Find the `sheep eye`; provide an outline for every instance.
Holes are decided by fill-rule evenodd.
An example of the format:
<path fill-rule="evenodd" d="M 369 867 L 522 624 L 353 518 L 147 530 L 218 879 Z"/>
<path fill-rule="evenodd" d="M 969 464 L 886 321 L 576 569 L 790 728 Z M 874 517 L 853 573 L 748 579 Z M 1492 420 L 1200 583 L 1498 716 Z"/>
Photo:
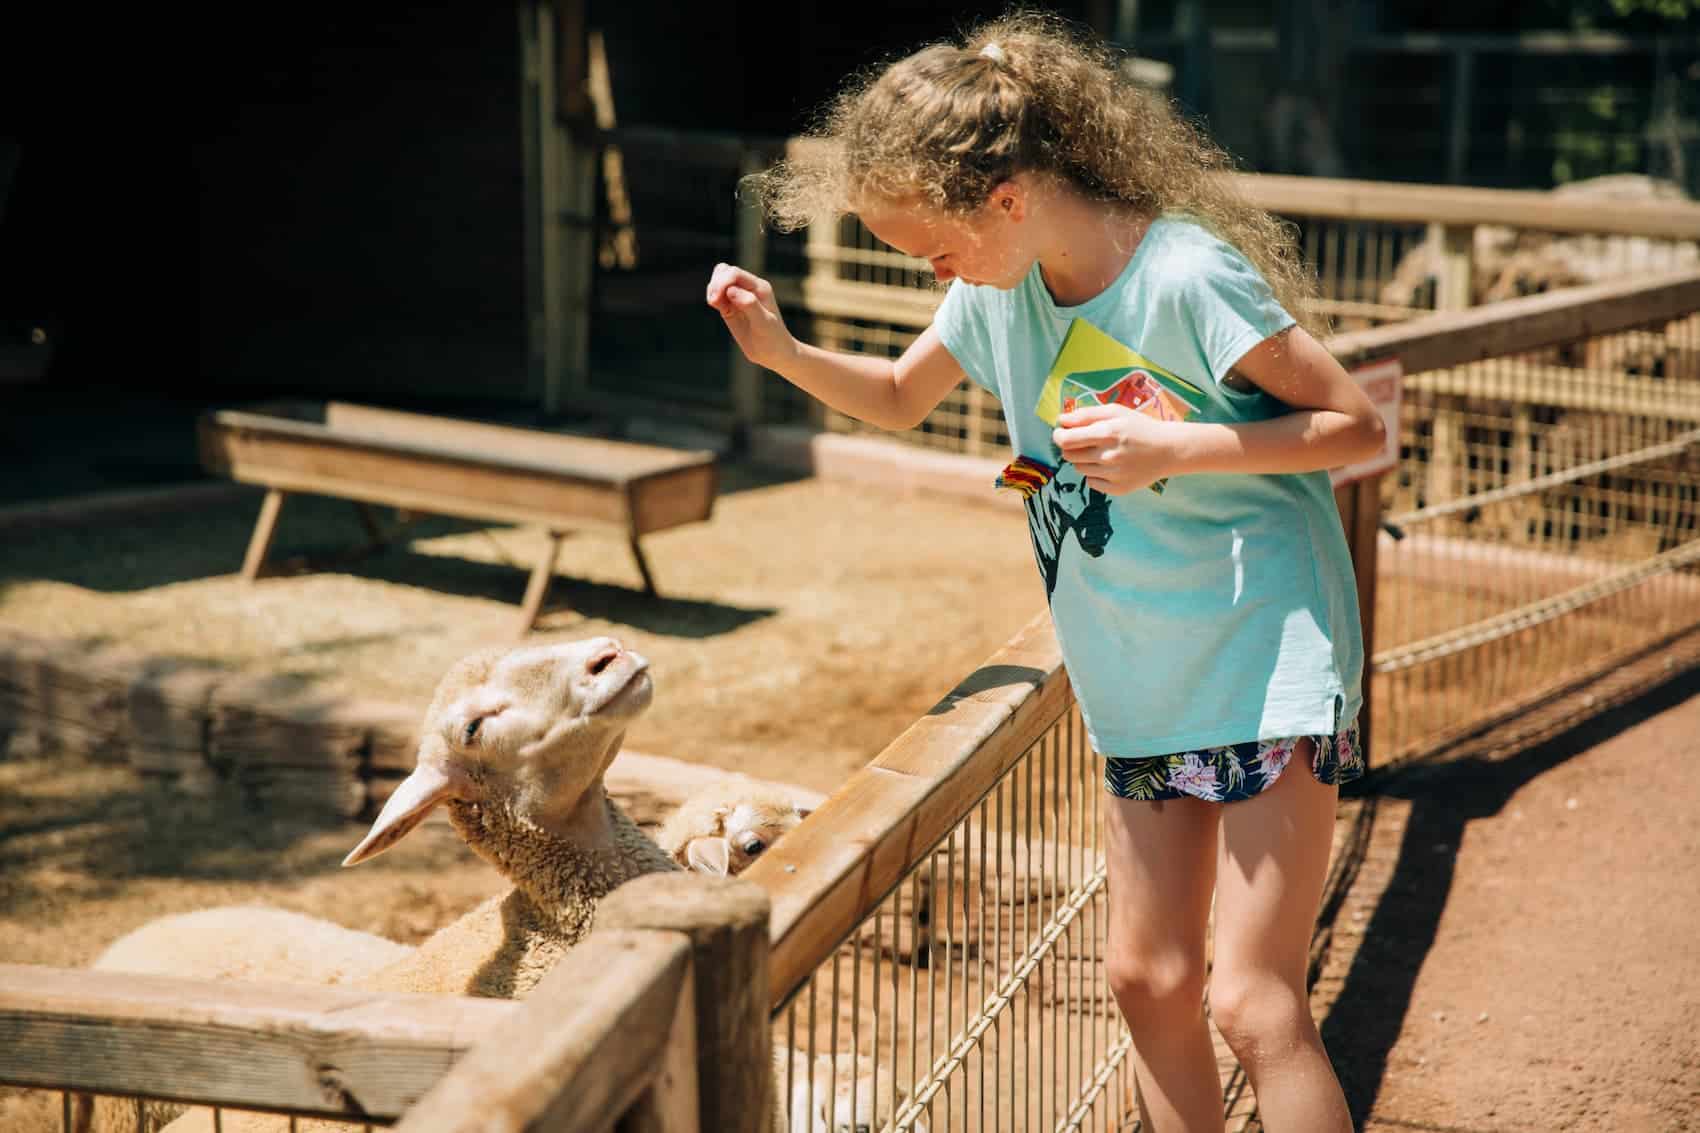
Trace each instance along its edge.
<path fill-rule="evenodd" d="M 463 735 L 463 744 L 470 745 L 474 743 L 483 721 L 485 717 L 481 716 L 474 718 L 467 723 Z"/>
<path fill-rule="evenodd" d="M 753 857 L 758 855 L 764 851 L 766 847 L 765 843 L 759 838 L 751 838 L 739 848 L 747 855 Z"/>

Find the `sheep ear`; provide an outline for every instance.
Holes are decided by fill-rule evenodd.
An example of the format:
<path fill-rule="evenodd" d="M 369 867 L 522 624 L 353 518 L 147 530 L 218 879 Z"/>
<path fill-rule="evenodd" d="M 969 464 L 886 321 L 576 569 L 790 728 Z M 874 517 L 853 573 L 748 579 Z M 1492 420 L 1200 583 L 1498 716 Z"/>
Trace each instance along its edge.
<path fill-rule="evenodd" d="M 686 848 L 687 865 L 692 871 L 717 876 L 728 876 L 730 872 L 729 845 L 726 839 L 718 837 L 701 837 L 690 840 Z"/>
<path fill-rule="evenodd" d="M 411 774 L 398 785 L 365 837 L 343 860 L 343 867 L 352 866 L 386 851 L 422 822 L 436 805 L 460 794 L 465 779 L 436 761 L 422 760 Z"/>

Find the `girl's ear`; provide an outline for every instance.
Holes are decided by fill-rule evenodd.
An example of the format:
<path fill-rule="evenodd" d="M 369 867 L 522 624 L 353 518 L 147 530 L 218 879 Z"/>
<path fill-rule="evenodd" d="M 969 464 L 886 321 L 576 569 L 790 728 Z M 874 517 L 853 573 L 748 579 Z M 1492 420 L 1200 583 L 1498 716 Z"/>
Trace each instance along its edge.
<path fill-rule="evenodd" d="M 999 182 L 991 191 L 988 202 L 991 208 L 1013 220 L 1019 221 L 1024 218 L 1028 195 L 1026 186 L 1019 180 L 1012 177 Z"/>

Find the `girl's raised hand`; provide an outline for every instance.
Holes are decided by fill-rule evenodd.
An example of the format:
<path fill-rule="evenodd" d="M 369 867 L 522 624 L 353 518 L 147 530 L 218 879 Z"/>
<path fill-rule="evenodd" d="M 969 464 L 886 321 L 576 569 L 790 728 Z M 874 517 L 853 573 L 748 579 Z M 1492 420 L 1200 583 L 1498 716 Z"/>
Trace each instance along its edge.
<path fill-rule="evenodd" d="M 768 281 L 733 265 L 720 263 L 715 266 L 707 290 L 706 303 L 719 312 L 746 358 L 757 365 L 781 372 L 784 360 L 793 355 L 798 347 L 796 341 L 785 326 Z"/>
<path fill-rule="evenodd" d="M 1082 408 L 1060 414 L 1052 437 L 1065 459 L 1079 470 L 1089 486 L 1112 496 L 1144 488 L 1174 472 L 1180 423 L 1156 420 L 1119 403 Z"/>

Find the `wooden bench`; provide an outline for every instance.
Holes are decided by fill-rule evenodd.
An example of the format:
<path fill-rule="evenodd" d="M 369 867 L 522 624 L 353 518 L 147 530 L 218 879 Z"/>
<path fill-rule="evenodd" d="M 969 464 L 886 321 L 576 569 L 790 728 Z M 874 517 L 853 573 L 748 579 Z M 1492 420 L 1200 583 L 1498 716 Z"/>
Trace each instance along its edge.
<path fill-rule="evenodd" d="M 200 461 L 210 472 L 267 488 L 241 571 L 248 582 L 261 576 L 286 493 L 308 493 L 354 500 L 376 548 L 387 539 L 369 505 L 391 505 L 407 515 L 427 514 L 544 525 L 550 545 L 533 569 L 522 605 L 518 634 L 527 633 L 542 609 L 565 528 L 589 525 L 624 531 L 649 594 L 656 593 L 654 578 L 638 540 L 644 534 L 709 518 L 718 487 L 717 464 L 712 454 L 332 402 L 268 404 L 249 411 L 221 410 L 204 413 L 199 422 Z"/>

